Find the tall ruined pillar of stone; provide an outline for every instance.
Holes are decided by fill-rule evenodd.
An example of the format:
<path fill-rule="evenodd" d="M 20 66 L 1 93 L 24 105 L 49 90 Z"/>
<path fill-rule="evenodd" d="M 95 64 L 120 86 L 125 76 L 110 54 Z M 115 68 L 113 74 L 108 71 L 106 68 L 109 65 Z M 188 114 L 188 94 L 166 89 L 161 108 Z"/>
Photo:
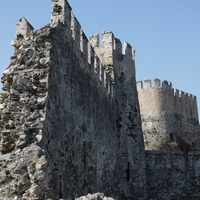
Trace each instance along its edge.
<path fill-rule="evenodd" d="M 106 30 L 102 35 L 102 47 L 99 47 L 98 40 L 99 42 L 98 35 L 93 35 L 90 37 L 90 41 L 99 57 L 105 68 L 109 73 L 114 82 L 115 86 L 115 121 L 116 133 L 118 141 L 117 146 L 117 159 L 119 171 L 116 171 L 116 173 L 122 173 L 118 180 L 119 188 L 120 193 L 124 195 L 127 199 L 145 199 L 145 164 L 144 147 L 143 136 L 141 128 L 140 114 L 139 107 L 137 92 L 136 88 L 135 73 L 135 51 L 129 44 L 125 42 L 124 46 L 124 50 L 125 54 L 122 54 L 122 45 L 119 39 L 115 38 L 112 32 Z M 123 199 L 123 196 L 120 197 Z"/>

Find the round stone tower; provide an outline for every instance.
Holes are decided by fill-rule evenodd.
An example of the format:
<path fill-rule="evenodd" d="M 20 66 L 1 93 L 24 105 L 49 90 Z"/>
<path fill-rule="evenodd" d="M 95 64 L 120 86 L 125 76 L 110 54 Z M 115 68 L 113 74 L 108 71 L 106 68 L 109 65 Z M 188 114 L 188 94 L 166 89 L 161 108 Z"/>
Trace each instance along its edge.
<path fill-rule="evenodd" d="M 196 96 L 183 92 L 173 88 L 171 82 L 165 81 L 162 82 L 162 86 L 160 79 L 154 79 L 154 86 L 152 86 L 151 80 L 144 80 L 144 86 L 142 81 L 137 82 L 137 86 L 142 122 L 145 144 L 145 148 L 148 150 L 154 149 L 171 148 L 186 146 L 189 148 L 198 148 L 199 144 L 197 135 L 199 134 L 199 126 L 197 106 Z"/>

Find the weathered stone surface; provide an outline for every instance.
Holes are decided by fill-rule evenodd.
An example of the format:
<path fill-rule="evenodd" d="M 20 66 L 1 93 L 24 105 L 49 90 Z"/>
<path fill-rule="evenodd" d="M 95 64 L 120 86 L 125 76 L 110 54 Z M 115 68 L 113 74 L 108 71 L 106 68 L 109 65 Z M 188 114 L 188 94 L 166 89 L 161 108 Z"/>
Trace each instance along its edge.
<path fill-rule="evenodd" d="M 0 186 L 0 196 L 4 198 L 38 199 L 59 198 L 73 199 L 78 195 L 86 194 L 92 191 L 102 191 L 116 198 L 131 198 L 136 194 L 139 199 L 143 199 L 146 193 L 145 188 L 145 173 L 144 150 L 135 83 L 135 77 L 134 60 L 128 55 L 124 55 L 120 52 L 124 60 L 120 60 L 120 64 L 116 64 L 114 69 L 113 65 L 115 60 L 114 43 L 110 43 L 110 39 L 114 42 L 114 35 L 110 32 L 105 32 L 105 39 L 101 51 L 106 57 L 108 49 L 114 49 L 109 54 L 102 64 L 98 57 L 87 39 L 78 22 L 71 12 L 71 8 L 65 0 L 52 1 L 52 23 L 38 30 L 34 30 L 25 18 L 21 18 L 17 26 L 17 39 L 10 44 L 15 47 L 15 52 L 8 67 L 4 72 L 2 79 L 3 91 L 0 95 L 1 111 L 1 126 L 0 145 L 1 159 L 0 167 L 4 184 Z M 120 78 L 119 68 L 123 68 L 124 78 Z M 120 102 L 120 95 L 127 96 L 129 103 L 125 98 Z M 131 125 L 134 120 L 134 126 Z"/>
<path fill-rule="evenodd" d="M 16 49 L 8 67 L 4 72 L 2 78 L 3 90 L 0 94 L 0 195 L 1 199 L 74 199 L 79 196 L 78 200 L 85 199 L 121 200 L 178 199 L 200 199 L 200 151 L 190 151 L 192 141 L 189 137 L 192 130 L 196 133 L 197 117 L 195 99 L 191 97 L 192 102 L 188 102 L 187 108 L 184 107 L 185 100 L 177 100 L 176 115 L 172 112 L 176 105 L 172 103 L 171 85 L 165 83 L 160 91 L 158 80 L 154 83 L 158 93 L 156 101 L 152 100 L 155 90 L 145 93 L 143 101 L 146 101 L 146 95 L 154 104 L 150 108 L 148 104 L 144 106 L 147 111 L 156 110 L 157 114 L 153 113 L 146 115 L 142 114 L 142 118 L 145 142 L 149 139 L 146 134 L 150 133 L 152 142 L 151 147 L 155 144 L 157 149 L 162 149 L 166 151 L 147 151 L 145 155 L 140 113 L 135 77 L 135 51 L 128 43 L 124 44 L 124 55 L 122 51 L 122 44 L 111 31 L 103 32 L 102 45 L 99 45 L 99 38 L 98 34 L 92 36 L 89 42 L 66 0 L 52 0 L 52 10 L 51 23 L 38 30 L 33 30 L 31 25 L 23 17 L 17 27 L 17 39 L 10 44 Z M 178 140 L 168 141 L 171 131 L 175 129 L 178 120 L 181 131 L 186 130 Z M 168 113 L 162 113 L 164 108 L 171 111 Z M 149 87 L 150 82 L 148 80 L 145 87 Z M 161 102 L 159 94 L 163 97 Z M 196 135 L 194 139 L 200 139 Z M 93 193 L 99 191 L 104 193 Z"/>
<path fill-rule="evenodd" d="M 19 38 L 26 36 L 30 31 L 34 30 L 34 29 L 30 23 L 23 17 L 22 17 L 17 24 L 16 31 L 16 37 Z M 13 46 L 13 41 L 12 44 Z"/>
<path fill-rule="evenodd" d="M 28 29 L 23 29 L 21 33 L 19 25 L 17 30 L 21 35 L 23 31 L 23 37 L 19 37 L 18 40 L 12 42 L 12 44 L 15 48 L 15 56 L 12 57 L 9 67 L 5 70 L 2 79 L 4 91 L 0 93 L 1 109 L 1 123 L 0 146 L 0 166 L 3 184 L 0 187 L 0 196 L 3 198 L 17 198 L 28 199 L 33 197 L 36 199 L 44 193 L 46 185 L 43 183 L 46 175 L 44 172 L 47 166 L 47 162 L 44 155 L 43 157 L 44 151 L 36 144 L 41 139 L 42 121 L 44 120 L 45 112 L 45 96 L 47 96 L 47 84 L 40 84 L 40 78 L 42 83 L 43 81 L 48 79 L 48 68 L 33 69 L 33 64 L 41 65 L 39 61 L 42 59 L 49 58 L 49 46 L 41 48 L 42 41 L 48 42 L 48 40 L 43 38 L 49 34 L 48 29 L 51 27 L 45 27 L 41 30 L 32 32 Z M 36 43 L 34 39 L 40 40 L 40 43 Z M 42 182 L 41 185 L 38 183 Z M 29 25 L 27 21 L 25 22 Z"/>
<path fill-rule="evenodd" d="M 113 198 L 109 197 L 105 197 L 103 193 L 96 193 L 94 194 L 88 194 L 88 195 L 77 198 L 75 199 L 78 200 L 115 200 Z"/>

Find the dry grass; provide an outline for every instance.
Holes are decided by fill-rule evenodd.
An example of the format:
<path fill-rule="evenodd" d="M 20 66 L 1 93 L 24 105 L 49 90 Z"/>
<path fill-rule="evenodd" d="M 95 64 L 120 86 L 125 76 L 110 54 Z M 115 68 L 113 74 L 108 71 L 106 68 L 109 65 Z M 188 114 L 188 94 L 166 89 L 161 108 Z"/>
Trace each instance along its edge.
<path fill-rule="evenodd" d="M 177 149 L 178 148 L 178 144 L 175 142 L 171 142 L 167 143 L 167 146 L 172 150 Z"/>
<path fill-rule="evenodd" d="M 166 144 L 165 143 L 161 141 L 158 141 L 153 144 L 154 149 L 158 150 L 161 149 L 166 149 Z"/>
<path fill-rule="evenodd" d="M 155 150 L 164 150 L 162 149 L 169 150 L 174 150 L 178 148 L 178 144 L 175 142 L 170 142 L 166 143 L 161 141 L 158 141 L 154 143 L 153 146 Z"/>

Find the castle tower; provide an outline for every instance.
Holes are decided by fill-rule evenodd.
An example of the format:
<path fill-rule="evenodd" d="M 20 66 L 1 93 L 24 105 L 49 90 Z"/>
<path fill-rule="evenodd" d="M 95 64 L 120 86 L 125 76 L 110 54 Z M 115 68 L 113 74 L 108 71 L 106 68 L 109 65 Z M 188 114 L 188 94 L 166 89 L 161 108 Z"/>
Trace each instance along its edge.
<path fill-rule="evenodd" d="M 114 37 L 114 34 L 110 31 L 104 31 L 102 35 L 102 44 L 100 47 L 99 40 L 99 35 L 97 34 L 90 36 L 90 42 L 104 67 L 107 71 L 114 83 L 115 89 L 115 107 L 116 111 L 115 115 L 116 127 L 116 132 L 119 142 L 117 147 L 118 151 L 117 159 L 119 164 L 118 167 L 123 171 L 127 171 L 126 175 L 124 175 L 129 182 L 124 182 L 123 174 L 118 183 L 121 189 L 125 191 L 128 187 L 131 191 L 127 191 L 128 196 L 125 197 L 128 199 L 134 199 L 134 195 L 141 199 L 145 198 L 145 170 L 144 162 L 142 162 L 144 155 L 143 137 L 141 127 L 140 115 L 135 78 L 135 51 L 126 41 L 123 45 L 125 54 L 122 53 L 122 44 L 120 40 Z M 135 188 L 135 191 L 131 190 L 131 188 Z M 128 165 L 124 165 L 125 162 Z"/>
<path fill-rule="evenodd" d="M 170 144 L 176 145 L 177 142 L 177 148 L 182 148 L 181 146 L 187 145 L 189 149 L 192 148 L 199 148 L 199 143 L 198 139 L 199 131 L 199 126 L 196 97 L 187 93 L 178 90 L 173 88 L 171 83 L 167 81 L 163 81 L 161 86 L 161 79 L 154 79 L 154 86 L 152 86 L 151 80 L 144 80 L 144 86 L 142 81 L 137 82 L 138 97 L 139 97 L 141 115 L 142 119 L 142 125 L 144 134 L 145 144 L 145 148 L 149 150 L 154 149 L 171 148 Z"/>

